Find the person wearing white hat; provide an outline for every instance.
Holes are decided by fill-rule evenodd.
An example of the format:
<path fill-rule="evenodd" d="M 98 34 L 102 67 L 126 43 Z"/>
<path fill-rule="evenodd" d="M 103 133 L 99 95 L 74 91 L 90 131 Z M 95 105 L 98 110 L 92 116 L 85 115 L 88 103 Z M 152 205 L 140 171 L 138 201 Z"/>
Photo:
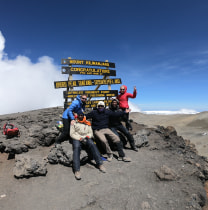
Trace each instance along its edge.
<path fill-rule="evenodd" d="M 130 162 L 131 160 L 130 158 L 126 157 L 122 147 L 122 145 L 118 136 L 109 129 L 109 118 L 111 115 L 120 117 L 124 115 L 126 113 L 124 112 L 113 112 L 110 110 L 105 109 L 105 104 L 103 101 L 99 101 L 97 105 L 97 109 L 96 110 L 92 110 L 90 113 L 86 114 L 86 118 L 88 119 L 92 119 L 92 128 L 94 132 L 94 136 L 100 141 L 103 147 L 103 148 L 107 154 L 108 158 L 106 160 L 111 161 L 113 157 L 113 154 L 111 149 L 108 143 L 108 139 L 114 144 L 116 145 L 119 156 L 118 160 L 121 160 L 125 162 Z"/>

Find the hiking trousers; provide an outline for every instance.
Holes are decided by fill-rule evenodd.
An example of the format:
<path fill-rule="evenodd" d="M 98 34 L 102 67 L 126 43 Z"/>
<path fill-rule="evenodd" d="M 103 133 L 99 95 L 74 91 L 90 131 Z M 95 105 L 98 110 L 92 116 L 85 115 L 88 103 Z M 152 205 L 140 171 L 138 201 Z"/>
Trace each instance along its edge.
<path fill-rule="evenodd" d="M 94 134 L 102 144 L 102 145 L 105 150 L 107 154 L 112 154 L 112 151 L 108 143 L 108 139 L 105 137 L 107 136 L 111 142 L 116 144 L 117 149 L 119 156 L 119 157 L 123 157 L 125 156 L 120 139 L 111 129 L 107 128 L 102 128 L 104 129 L 94 130 Z"/>
<path fill-rule="evenodd" d="M 72 141 L 73 147 L 73 168 L 74 172 L 79 171 L 80 169 L 80 153 L 82 148 L 82 144 L 84 144 L 84 148 L 86 148 L 86 151 L 88 155 L 88 157 L 90 157 L 95 160 L 95 161 L 98 167 L 99 166 L 103 164 L 103 162 L 101 158 L 101 156 L 96 146 L 92 140 L 93 139 L 87 139 L 86 143 L 85 144 L 81 141 L 72 139 L 74 140 Z"/>
<path fill-rule="evenodd" d="M 133 137 L 127 129 L 128 128 L 126 128 L 121 124 L 122 125 L 118 125 L 110 128 L 118 137 L 119 135 L 117 131 L 119 131 L 126 136 L 127 140 L 128 140 L 131 147 L 133 150 L 135 147 L 135 142 Z"/>

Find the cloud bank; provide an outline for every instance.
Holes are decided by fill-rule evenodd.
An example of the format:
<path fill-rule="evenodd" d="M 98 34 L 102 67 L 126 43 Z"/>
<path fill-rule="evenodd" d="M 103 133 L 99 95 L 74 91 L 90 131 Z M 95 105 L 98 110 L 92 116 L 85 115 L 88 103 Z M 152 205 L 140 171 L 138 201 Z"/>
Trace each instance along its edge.
<path fill-rule="evenodd" d="M 32 63 L 29 58 L 21 55 L 17 56 L 14 60 L 9 59 L 4 51 L 5 45 L 5 39 L 0 30 L 0 114 L 7 114 L 26 111 L 43 108 L 58 106 L 63 106 L 64 99 L 63 98 L 63 90 L 59 89 L 54 89 L 54 81 L 65 80 L 58 66 L 54 65 L 53 59 L 47 56 L 40 57 L 36 63 Z"/>
<path fill-rule="evenodd" d="M 142 111 L 142 113 L 149 114 L 166 115 L 181 114 L 197 114 L 198 112 L 194 110 L 186 109 L 179 109 L 181 110 L 173 111 Z"/>

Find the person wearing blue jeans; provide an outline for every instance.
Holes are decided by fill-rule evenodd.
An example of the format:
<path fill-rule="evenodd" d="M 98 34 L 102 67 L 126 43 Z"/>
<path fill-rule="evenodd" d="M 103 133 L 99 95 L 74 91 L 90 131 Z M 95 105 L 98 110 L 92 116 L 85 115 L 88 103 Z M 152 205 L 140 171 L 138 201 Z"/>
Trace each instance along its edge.
<path fill-rule="evenodd" d="M 101 172 L 105 173 L 106 171 L 105 167 L 103 166 L 103 162 L 101 158 L 100 154 L 97 148 L 92 139 L 93 138 L 93 134 L 90 122 L 86 120 L 86 117 L 85 117 L 83 112 L 81 110 L 77 112 L 77 118 L 71 126 L 70 131 L 70 137 L 72 138 L 73 150 L 73 169 L 75 174 L 75 178 L 78 180 L 82 179 L 81 178 L 80 167 L 80 153 L 82 148 L 85 147 L 87 152 L 90 159 L 94 159 L 98 167 Z"/>

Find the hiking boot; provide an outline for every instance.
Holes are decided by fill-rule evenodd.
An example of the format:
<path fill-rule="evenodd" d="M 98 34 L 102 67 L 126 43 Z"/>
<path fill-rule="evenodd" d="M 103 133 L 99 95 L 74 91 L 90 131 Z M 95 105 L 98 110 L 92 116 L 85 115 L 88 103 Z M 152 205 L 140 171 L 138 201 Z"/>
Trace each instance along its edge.
<path fill-rule="evenodd" d="M 101 166 L 100 164 L 99 169 L 102 173 L 106 173 L 106 169 L 102 164 Z"/>
<path fill-rule="evenodd" d="M 111 162 L 113 158 L 113 154 L 111 153 L 112 154 L 108 154 L 107 161 Z"/>
<path fill-rule="evenodd" d="M 131 158 L 127 157 L 120 157 L 119 156 L 118 161 L 131 162 Z"/>
<path fill-rule="evenodd" d="M 137 147 L 134 147 L 131 149 L 135 151 L 138 152 L 138 148 Z"/>
<path fill-rule="evenodd" d="M 81 180 L 81 175 L 80 171 L 76 171 L 75 173 L 75 177 L 77 180 Z"/>

